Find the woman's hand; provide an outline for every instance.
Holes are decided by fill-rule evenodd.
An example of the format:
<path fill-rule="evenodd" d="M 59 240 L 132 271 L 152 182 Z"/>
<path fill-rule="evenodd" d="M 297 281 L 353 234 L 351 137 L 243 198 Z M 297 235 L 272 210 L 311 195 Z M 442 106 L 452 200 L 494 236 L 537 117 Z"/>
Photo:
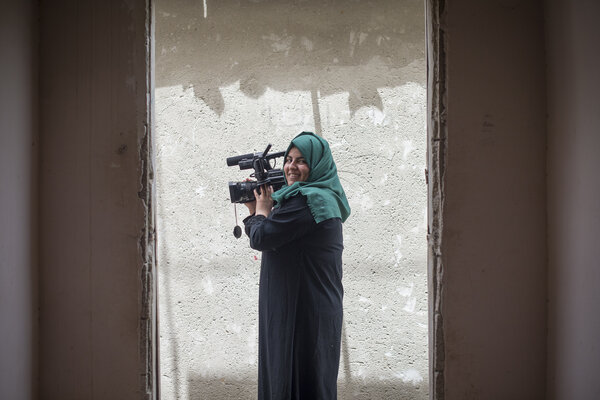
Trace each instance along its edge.
<path fill-rule="evenodd" d="M 250 215 L 254 215 L 256 211 L 256 200 L 252 200 L 254 201 L 244 203 L 244 205 L 248 208 L 249 212 Z"/>
<path fill-rule="evenodd" d="M 271 197 L 273 190 L 272 186 L 266 186 L 264 185 L 260 187 L 262 193 L 258 194 L 257 190 L 254 190 L 256 201 L 255 215 L 262 215 L 268 217 L 272 209 L 273 205 L 273 201 Z"/>

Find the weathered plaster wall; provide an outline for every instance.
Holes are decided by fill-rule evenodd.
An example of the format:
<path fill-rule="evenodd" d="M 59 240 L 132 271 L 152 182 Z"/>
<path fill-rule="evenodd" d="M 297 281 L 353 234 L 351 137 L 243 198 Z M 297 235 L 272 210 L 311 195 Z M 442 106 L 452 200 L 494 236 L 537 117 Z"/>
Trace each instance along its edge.
<path fill-rule="evenodd" d="M 600 314 L 597 309 L 600 302 L 600 247 L 597 242 L 600 235 L 600 180 L 598 176 L 600 169 L 600 115 L 598 107 L 600 55 L 596 49 L 600 40 L 596 19 L 600 12 L 600 3 L 593 1 L 547 0 L 548 98 L 548 245 L 549 253 L 548 333 L 548 399 L 600 399 L 600 381 L 597 376 L 600 366 Z"/>
<path fill-rule="evenodd" d="M 140 198 L 142 167 L 139 150 L 147 130 L 146 29 L 146 1 L 112 1 L 106 2 L 66 0 L 40 3 L 40 112 L 41 162 L 40 181 L 40 399 L 138 399 L 144 396 L 145 356 L 140 347 L 141 298 L 143 262 L 139 246 L 145 220 L 143 204 Z"/>
<path fill-rule="evenodd" d="M 383 399 L 396 398 L 425 399 L 428 393 L 426 260 L 425 109 L 426 104 L 424 10 L 422 1 L 320 2 L 207 2 L 156 1 L 156 132 L 161 381 L 163 398 L 255 398 L 257 357 L 257 301 L 260 254 L 248 248 L 247 240 L 233 238 L 234 212 L 228 198 L 227 181 L 247 178 L 247 173 L 225 166 L 227 156 L 262 150 L 270 142 L 276 150 L 284 150 L 291 138 L 304 129 L 319 132 L 329 141 L 354 213 L 344 226 L 345 242 L 344 264 L 345 321 L 339 382 L 341 398 Z M 238 208 L 239 222 L 247 214 L 243 206 Z"/>
<path fill-rule="evenodd" d="M 0 5 L 0 48 L 2 52 L 0 67 L 0 315 L 0 399 L 31 400 L 37 397 L 37 225 L 37 152 L 38 147 L 37 124 L 37 73 L 36 8 L 32 1 L 11 0 Z"/>
<path fill-rule="evenodd" d="M 545 395 L 546 306 L 545 111 L 543 16 L 539 1 L 479 1 L 456 0 L 446 2 L 444 25 L 447 43 L 446 59 L 447 65 L 445 201 L 443 207 L 442 255 L 443 261 L 443 293 L 441 298 L 444 318 L 445 399 L 543 399 Z"/>

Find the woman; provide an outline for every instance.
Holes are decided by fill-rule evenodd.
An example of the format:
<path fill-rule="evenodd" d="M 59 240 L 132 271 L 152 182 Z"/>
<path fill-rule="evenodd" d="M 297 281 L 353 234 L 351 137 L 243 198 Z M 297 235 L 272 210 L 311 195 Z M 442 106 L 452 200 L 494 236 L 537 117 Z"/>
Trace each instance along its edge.
<path fill-rule="evenodd" d="M 350 208 L 337 174 L 337 170 L 327 141 L 309 132 L 303 132 L 290 143 L 285 155 L 284 174 L 287 184 L 273 194 L 272 187 L 262 188 L 260 195 L 255 191 L 256 201 L 247 204 L 251 214 L 244 222 L 251 247 L 262 252 L 259 298 L 259 355 L 258 398 L 262 400 L 305 399 L 337 399 L 337 378 L 340 354 L 343 292 L 342 279 L 342 224 L 350 214 Z"/>

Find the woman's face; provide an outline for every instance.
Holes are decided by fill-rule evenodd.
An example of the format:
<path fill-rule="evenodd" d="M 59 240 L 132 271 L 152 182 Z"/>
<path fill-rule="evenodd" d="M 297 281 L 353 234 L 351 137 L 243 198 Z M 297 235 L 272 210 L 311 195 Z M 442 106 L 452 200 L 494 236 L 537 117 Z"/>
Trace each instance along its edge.
<path fill-rule="evenodd" d="M 302 155 L 300 151 L 296 147 L 292 147 L 289 152 L 285 160 L 284 168 L 284 172 L 288 185 L 291 185 L 295 182 L 302 182 L 307 180 L 309 175 L 310 169 L 307 162 Z"/>

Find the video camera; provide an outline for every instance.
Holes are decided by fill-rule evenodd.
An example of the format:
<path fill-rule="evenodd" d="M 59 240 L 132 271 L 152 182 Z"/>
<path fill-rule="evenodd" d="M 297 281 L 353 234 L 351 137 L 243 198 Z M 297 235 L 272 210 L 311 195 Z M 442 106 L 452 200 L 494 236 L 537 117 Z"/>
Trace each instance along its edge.
<path fill-rule="evenodd" d="M 256 189 L 260 192 L 260 186 L 264 185 L 268 185 L 272 186 L 275 192 L 285 184 L 284 175 L 282 169 L 274 169 L 269 160 L 284 156 L 286 152 L 280 152 L 267 154 L 273 145 L 269 144 L 263 153 L 253 153 L 230 157 L 226 159 L 227 165 L 232 166 L 238 165 L 241 170 L 253 168 L 255 172 L 249 175 L 257 180 L 255 181 L 229 182 L 230 198 L 232 203 L 245 203 L 255 200 L 254 189 Z"/>

